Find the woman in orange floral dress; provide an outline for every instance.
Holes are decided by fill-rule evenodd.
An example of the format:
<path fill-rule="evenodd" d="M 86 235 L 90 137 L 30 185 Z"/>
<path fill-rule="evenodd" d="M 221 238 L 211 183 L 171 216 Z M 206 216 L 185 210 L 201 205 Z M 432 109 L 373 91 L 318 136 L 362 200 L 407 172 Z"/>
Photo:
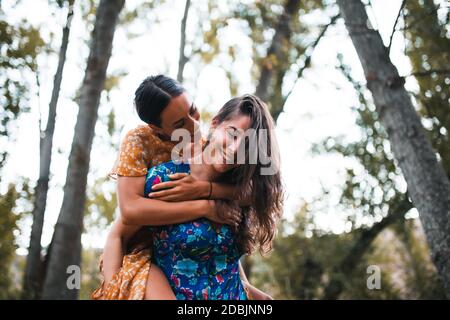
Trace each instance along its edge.
<path fill-rule="evenodd" d="M 154 226 L 189 221 L 202 217 L 221 223 L 238 224 L 240 217 L 236 206 L 228 206 L 219 217 L 218 212 L 218 203 L 206 200 L 191 200 L 202 198 L 217 198 L 231 199 L 235 198 L 235 187 L 233 186 L 194 180 L 187 175 L 177 180 L 177 193 L 165 194 L 162 190 L 156 200 L 142 197 L 137 201 L 127 201 L 134 206 L 124 206 L 121 200 L 121 190 L 143 190 L 142 183 L 149 167 L 170 160 L 170 155 L 175 143 L 169 140 L 171 132 L 178 128 L 185 128 L 194 134 L 198 125 L 199 114 L 194 105 L 190 104 L 181 86 L 166 87 L 175 83 L 172 79 L 162 76 L 147 78 L 136 92 L 136 107 L 140 116 L 149 125 L 142 125 L 130 131 L 125 137 L 121 145 L 119 156 L 110 176 L 119 180 L 118 196 L 121 213 L 126 210 L 128 216 L 153 216 Z M 105 277 L 101 285 L 92 295 L 92 299 L 169 299 L 173 294 L 164 275 L 158 267 L 151 263 L 151 237 L 145 228 L 135 235 L 129 230 L 134 228 L 126 225 L 122 214 L 113 226 L 106 243 L 101 270 Z M 259 299 L 271 298 L 251 285 L 246 281 L 245 274 L 241 272 L 248 296 Z M 157 100 L 163 106 L 159 108 L 155 107 Z M 151 102 L 152 108 L 143 108 Z M 149 224 L 147 219 L 145 224 Z"/>

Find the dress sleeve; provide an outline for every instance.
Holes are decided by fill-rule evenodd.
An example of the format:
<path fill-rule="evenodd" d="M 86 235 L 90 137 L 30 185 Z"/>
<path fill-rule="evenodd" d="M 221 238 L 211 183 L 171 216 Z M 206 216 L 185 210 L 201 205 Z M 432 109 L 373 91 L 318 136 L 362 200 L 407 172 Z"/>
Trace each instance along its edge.
<path fill-rule="evenodd" d="M 148 151 L 141 135 L 135 129 L 127 133 L 122 142 L 119 150 L 119 154 L 112 169 L 108 175 L 115 180 L 119 176 L 128 176 L 133 177 L 142 176 L 147 174 L 147 164 L 145 160 L 148 156 Z"/>

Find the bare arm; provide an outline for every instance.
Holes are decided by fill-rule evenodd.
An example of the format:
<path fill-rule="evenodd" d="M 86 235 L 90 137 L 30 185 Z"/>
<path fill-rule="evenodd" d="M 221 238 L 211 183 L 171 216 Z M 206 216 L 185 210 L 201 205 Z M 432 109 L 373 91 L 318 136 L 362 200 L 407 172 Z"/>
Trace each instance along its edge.
<path fill-rule="evenodd" d="M 239 268 L 241 280 L 243 281 L 243 285 L 247 287 L 249 289 L 252 299 L 257 300 L 273 300 L 273 298 L 269 295 L 258 289 L 249 283 L 244 270 L 240 261 L 239 262 Z"/>
<path fill-rule="evenodd" d="M 175 203 L 170 203 L 159 200 L 148 199 L 143 197 L 143 193 L 145 181 L 145 176 L 139 177 L 120 177 L 118 179 L 118 184 L 117 191 L 121 216 L 115 221 L 109 234 L 105 245 L 103 257 L 103 267 L 106 284 L 121 267 L 123 257 L 128 240 L 144 225 L 163 225 L 172 224 L 195 220 L 201 217 L 205 217 L 215 222 L 224 223 L 235 225 L 240 222 L 240 216 L 235 214 L 218 217 L 216 211 L 215 202 L 204 200 L 187 201 Z"/>
<path fill-rule="evenodd" d="M 123 257 L 125 253 L 125 248 L 127 243 L 131 236 L 139 230 L 140 226 L 128 226 L 123 224 L 120 217 L 113 223 L 113 224 L 107 238 L 103 253 L 103 271 L 105 283 L 108 283 L 112 278 L 114 274 L 118 272 L 122 264 Z"/>
<path fill-rule="evenodd" d="M 249 193 L 243 194 L 242 192 L 242 188 L 236 185 L 223 183 L 212 182 L 201 180 L 197 180 L 190 175 L 185 173 L 178 173 L 169 176 L 172 180 L 167 182 L 163 182 L 153 186 L 152 188 L 152 192 L 149 196 L 153 199 L 168 201 L 182 201 L 200 199 L 214 199 L 237 200 L 240 206 L 247 206 L 251 205 L 251 199 Z"/>
<path fill-rule="evenodd" d="M 175 202 L 170 202 L 154 199 L 144 198 L 143 193 L 145 182 L 145 176 L 139 177 L 127 177 L 119 176 L 118 180 L 117 191 L 119 206 L 123 223 L 126 225 L 152 225 L 154 226 L 180 223 L 194 220 L 203 217 L 216 222 L 237 225 L 242 217 L 234 215 L 219 218 L 216 213 L 214 201 L 202 200 L 195 200 Z"/>
<path fill-rule="evenodd" d="M 239 262 L 239 266 L 240 276 L 243 281 L 249 283 L 249 282 L 247 278 L 241 262 L 240 260 Z"/>
<path fill-rule="evenodd" d="M 147 199 L 143 197 L 143 193 L 145 181 L 145 176 L 140 177 L 118 177 L 118 196 L 121 215 L 114 223 L 108 235 L 103 254 L 103 270 L 105 283 L 109 282 L 122 265 L 123 259 L 128 241 L 132 235 L 138 231 L 142 225 L 155 225 L 170 224 L 192 220 L 194 220 L 202 216 L 201 203 L 196 206 L 187 206 L 183 208 L 174 208 L 174 211 L 170 211 L 171 215 L 166 212 L 174 205 L 178 206 L 187 204 L 164 203 L 163 201 Z M 186 213 L 192 207 L 199 210 Z"/>

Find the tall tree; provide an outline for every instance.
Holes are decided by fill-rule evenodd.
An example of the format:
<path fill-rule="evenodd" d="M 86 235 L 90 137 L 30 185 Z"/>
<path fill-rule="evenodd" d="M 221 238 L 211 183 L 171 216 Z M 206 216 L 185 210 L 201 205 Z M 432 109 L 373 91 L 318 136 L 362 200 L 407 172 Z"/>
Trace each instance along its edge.
<path fill-rule="evenodd" d="M 56 117 L 56 111 L 62 79 L 69 39 L 71 23 L 73 15 L 73 10 L 74 0 L 67 0 L 68 10 L 65 26 L 62 31 L 62 39 L 59 54 L 58 66 L 55 74 L 46 127 L 45 131 L 40 133 L 40 159 L 39 176 L 35 190 L 35 200 L 33 212 L 33 222 L 32 226 L 25 273 L 24 288 L 23 292 L 25 297 L 29 299 L 34 299 L 38 298 L 38 293 L 42 284 L 42 277 L 41 240 L 47 196 L 49 184 L 51 156 Z M 65 4 L 61 1 L 60 6 Z"/>
<path fill-rule="evenodd" d="M 78 289 L 69 289 L 67 285 L 67 271 L 69 266 L 79 266 L 81 258 L 81 235 L 83 227 L 83 215 L 86 197 L 86 186 L 92 143 L 95 131 L 95 126 L 98 116 L 98 110 L 101 93 L 104 87 L 107 67 L 110 59 L 115 29 L 119 14 L 124 5 L 124 0 L 101 0 L 96 13 L 96 19 L 91 41 L 90 50 L 85 75 L 81 89 L 79 104 L 79 111 L 72 145 L 64 190 L 63 202 L 48 253 L 48 262 L 44 284 L 43 299 L 76 299 L 78 295 Z"/>
<path fill-rule="evenodd" d="M 298 38 L 304 38 L 300 31 L 306 27 L 299 21 L 299 10 L 308 11 L 322 6 L 314 1 L 306 1 L 288 0 L 284 2 L 282 14 L 277 17 L 274 27 L 274 34 L 272 38 L 265 57 L 263 57 L 258 67 L 259 73 L 255 94 L 268 103 L 270 108 L 271 113 L 275 120 L 278 118 L 297 81 L 303 76 L 303 72 L 310 66 L 313 52 L 316 47 L 325 34 L 328 29 L 337 20 L 338 15 L 331 17 L 330 22 L 321 27 L 318 36 L 307 46 L 298 42 Z M 296 80 L 290 90 L 285 95 L 282 88 L 285 84 L 285 77 L 295 63 L 297 65 Z"/>
<path fill-rule="evenodd" d="M 348 218 L 352 223 L 355 215 L 371 216 L 375 213 L 384 211 L 389 207 L 387 216 L 380 222 L 361 232 L 361 238 L 342 260 L 341 266 L 337 265 L 331 275 L 329 283 L 325 290 L 325 298 L 336 299 L 352 275 L 351 270 L 357 266 L 357 259 L 350 257 L 360 252 L 359 257 L 370 248 L 367 235 L 375 235 L 374 231 L 382 231 L 378 226 L 390 227 L 395 221 L 389 213 L 391 209 L 402 205 L 397 200 L 405 198 L 403 188 L 396 187 L 396 183 L 401 177 L 401 171 L 395 166 L 391 153 L 384 146 L 388 138 L 378 119 L 374 106 L 365 96 L 367 88 L 352 77 L 350 67 L 342 63 L 342 55 L 337 55 L 340 62 L 338 68 L 354 87 L 359 96 L 359 105 L 354 108 L 357 112 L 357 123 L 362 134 L 358 141 L 348 144 L 337 138 L 329 137 L 313 150 L 325 149 L 324 152 L 337 152 L 345 157 L 357 160 L 363 167 L 363 174 L 355 175 L 352 169 L 347 170 L 347 178 L 341 199 L 344 210 L 352 213 Z M 449 176 L 450 169 L 448 132 L 445 127 L 450 119 L 450 110 L 447 106 L 448 95 L 442 89 L 448 76 L 445 68 L 449 63 L 450 55 L 446 54 L 445 47 L 449 48 L 450 41 L 445 37 L 444 22 L 441 23 L 437 16 L 438 7 L 431 1 L 420 2 L 416 0 L 402 2 L 390 39 L 391 45 L 394 33 L 402 29 L 406 35 L 406 52 L 413 66 L 413 75 L 417 76 L 420 90 L 416 95 L 421 116 L 429 120 L 431 126 L 427 127 L 427 132 L 435 149 L 440 155 L 442 163 Z M 419 297 L 433 296 L 432 284 L 425 287 L 422 272 L 415 272 L 413 282 Z M 397 232 L 400 239 L 408 239 L 403 233 L 406 228 L 399 228 Z M 425 260 L 411 263 L 414 270 L 416 265 L 424 264 Z M 405 226 L 409 224 L 402 219 L 396 224 Z M 404 26 L 398 27 L 403 19 Z M 367 244 L 362 247 L 359 242 Z M 385 219 L 391 223 L 384 223 Z"/>
<path fill-rule="evenodd" d="M 287 0 L 284 6 L 283 11 L 279 18 L 275 27 L 275 32 L 266 57 L 263 61 L 260 71 L 260 75 L 256 90 L 256 95 L 265 101 L 269 101 L 270 96 L 274 94 L 270 91 L 274 91 L 278 86 L 274 83 L 278 82 L 282 82 L 284 75 L 289 67 L 279 67 L 283 64 L 287 64 L 289 60 L 288 58 L 292 33 L 292 26 L 293 22 L 298 16 L 298 12 L 300 8 L 301 0 Z M 271 112 L 275 119 L 276 119 L 281 111 L 278 108 L 282 106 L 271 105 Z"/>
<path fill-rule="evenodd" d="M 189 11 L 191 2 L 190 0 L 186 0 L 183 17 L 181 22 L 180 43 L 179 61 L 178 65 L 177 80 L 181 83 L 183 82 L 183 78 L 184 68 L 189 59 L 188 58 L 185 53 L 186 39 L 186 28 L 188 16 Z"/>
<path fill-rule="evenodd" d="M 449 222 L 450 208 L 450 183 L 442 166 L 439 162 L 429 141 L 426 136 L 418 116 L 414 109 L 410 96 L 404 88 L 404 82 L 390 59 L 388 50 L 383 44 L 380 34 L 371 26 L 364 6 L 360 0 L 338 0 L 338 5 L 363 68 L 368 87 L 372 94 L 377 111 L 381 122 L 386 129 L 395 157 L 408 185 L 408 191 L 414 205 L 418 210 L 428 240 L 433 261 L 445 286 L 447 294 L 450 298 L 450 226 Z"/>
<path fill-rule="evenodd" d="M 205 63 L 210 63 L 213 58 L 218 57 L 222 60 L 219 66 L 225 70 L 230 83 L 230 95 L 238 95 L 239 81 L 234 74 L 233 65 L 238 59 L 239 46 L 233 44 L 226 46 L 217 32 L 221 29 L 226 29 L 230 24 L 230 20 L 244 23 L 244 31 L 247 35 L 252 45 L 252 80 L 256 86 L 255 94 L 261 97 L 269 106 L 271 113 L 275 120 L 283 110 L 284 105 L 295 84 L 295 80 L 302 77 L 304 70 L 309 67 L 313 51 L 325 34 L 329 26 L 333 24 L 338 17 L 332 17 L 329 23 L 319 27 L 317 36 L 311 42 L 307 43 L 312 34 L 316 34 L 315 26 L 310 25 L 303 20 L 303 16 L 316 10 L 324 9 L 323 1 L 311 0 L 304 1 L 290 0 L 272 0 L 268 1 L 259 1 L 250 3 L 230 2 L 231 12 L 225 15 L 214 8 L 210 15 L 218 17 L 209 20 L 210 27 L 205 30 L 203 42 L 209 45 L 201 47 L 200 53 Z M 286 87 L 291 88 L 286 93 Z"/>
<path fill-rule="evenodd" d="M 343 56 L 338 54 L 338 63 L 337 68 L 353 86 L 358 96 L 358 102 L 353 106 L 356 116 L 356 123 L 359 128 L 361 136 L 355 141 L 350 143 L 346 142 L 340 137 L 329 137 L 312 147 L 313 153 L 335 153 L 356 161 L 354 165 L 346 170 L 346 176 L 339 204 L 343 212 L 348 212 L 347 219 L 355 229 L 354 231 L 356 242 L 333 268 L 329 276 L 328 284 L 324 291 L 324 298 L 329 299 L 337 299 L 344 290 L 345 285 L 353 276 L 364 256 L 370 249 L 377 236 L 387 228 L 400 221 L 411 208 L 412 204 L 408 201 L 408 196 L 398 183 L 402 179 L 400 170 L 395 166 L 393 155 L 385 146 L 388 140 L 387 134 L 380 123 L 373 104 L 366 96 L 367 87 L 353 78 L 350 67 L 343 62 Z M 370 226 L 362 223 L 362 218 L 372 221 L 384 213 L 386 215 L 381 221 Z M 316 201 L 322 203 L 326 197 L 326 193 Z M 355 174 L 355 170 L 360 170 L 359 174 Z"/>

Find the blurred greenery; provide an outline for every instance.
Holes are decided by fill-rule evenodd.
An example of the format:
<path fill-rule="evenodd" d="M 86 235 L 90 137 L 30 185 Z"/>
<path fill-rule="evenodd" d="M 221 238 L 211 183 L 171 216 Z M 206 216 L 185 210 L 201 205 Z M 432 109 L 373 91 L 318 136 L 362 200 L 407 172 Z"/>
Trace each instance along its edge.
<path fill-rule="evenodd" d="M 21 291 L 21 283 L 25 261 L 23 257 L 16 255 L 16 251 L 18 245 L 16 240 L 21 234 L 20 220 L 30 215 L 31 211 L 29 207 L 33 200 L 33 195 L 27 180 L 17 181 L 17 184 L 9 184 L 6 193 L 0 195 L 0 287 L 0 299 L 19 299 Z"/>
<path fill-rule="evenodd" d="M 28 104 L 33 92 L 30 88 L 34 88 L 36 84 L 34 74 L 38 72 L 37 67 L 37 56 L 46 49 L 38 28 L 31 26 L 25 19 L 18 25 L 9 24 L 2 9 L 0 8 L 0 128 L 0 142 L 2 146 L 0 153 L 0 183 L 2 182 L 3 170 L 9 155 L 9 150 L 17 136 L 17 120 L 22 113 L 28 112 L 30 108 Z M 18 222 L 26 216 L 23 201 L 31 202 L 32 196 L 28 181 L 20 177 L 13 183 L 8 183 L 4 192 L 0 191 L 0 299 L 18 298 L 20 293 L 21 271 L 17 270 L 23 270 L 23 259 L 16 255 L 17 244 L 16 240 L 22 232 Z"/>
<path fill-rule="evenodd" d="M 293 222 L 284 221 L 279 229 L 279 233 L 275 241 L 273 252 L 266 257 L 252 256 L 253 267 L 251 281 L 255 286 L 272 293 L 275 299 L 322 299 L 331 278 L 342 278 L 345 287 L 338 298 L 343 299 L 445 299 L 445 294 L 430 259 L 423 232 L 417 219 L 406 220 L 384 230 L 374 241 L 369 249 L 359 261 L 351 274 L 336 273 L 335 268 L 352 248 L 359 239 L 360 230 L 355 230 L 348 233 L 339 234 L 325 233 L 314 231 L 311 236 L 306 237 L 306 230 L 310 230 L 311 215 L 306 204 L 297 214 Z M 381 288 L 369 290 L 367 286 L 368 268 L 371 264 L 380 267 L 381 273 Z M 404 241 L 405 233 L 408 237 L 408 242 Z"/>
<path fill-rule="evenodd" d="M 24 19 L 19 26 L 10 25 L 6 19 L 4 12 L 0 9 L 0 102 L 2 107 L 0 111 L 0 136 L 1 142 L 7 141 L 12 142 L 14 135 L 11 131 L 13 126 L 12 122 L 17 119 L 20 113 L 29 111 L 28 100 L 32 95 L 30 88 L 34 87 L 34 83 L 35 79 L 33 74 L 38 72 L 36 59 L 39 53 L 44 49 L 45 45 L 38 29 L 32 26 Z M 3 148 L 0 152 L 0 168 L 4 166 L 7 156 L 7 148 Z"/>

